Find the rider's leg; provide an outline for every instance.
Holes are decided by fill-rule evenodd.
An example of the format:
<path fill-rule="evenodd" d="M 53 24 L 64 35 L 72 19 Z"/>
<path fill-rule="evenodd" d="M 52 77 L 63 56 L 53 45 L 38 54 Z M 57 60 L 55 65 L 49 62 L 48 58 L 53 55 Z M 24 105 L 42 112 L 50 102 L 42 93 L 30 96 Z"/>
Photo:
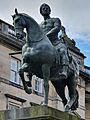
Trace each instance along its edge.
<path fill-rule="evenodd" d="M 69 59 L 67 53 L 67 49 L 63 48 L 61 48 L 60 51 L 61 62 L 62 68 L 62 72 L 59 74 L 61 78 L 62 77 L 64 79 L 68 78 L 67 77 L 68 67 L 69 63 Z"/>

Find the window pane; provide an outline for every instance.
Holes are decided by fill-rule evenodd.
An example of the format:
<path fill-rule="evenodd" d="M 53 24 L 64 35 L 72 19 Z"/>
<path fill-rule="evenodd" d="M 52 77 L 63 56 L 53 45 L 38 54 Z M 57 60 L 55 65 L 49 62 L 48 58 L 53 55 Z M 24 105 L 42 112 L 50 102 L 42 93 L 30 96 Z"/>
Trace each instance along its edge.
<path fill-rule="evenodd" d="M 41 94 L 42 92 L 42 79 L 40 79 L 38 80 L 39 84 L 38 87 L 39 85 L 38 90 Z"/>
<path fill-rule="evenodd" d="M 35 80 L 35 90 L 38 90 L 38 82 L 39 81 Z"/>
<path fill-rule="evenodd" d="M 9 109 L 16 109 L 21 107 L 11 104 L 9 104 Z"/>
<path fill-rule="evenodd" d="M 16 83 L 19 84 L 20 84 L 19 74 L 18 76 L 17 74 Z"/>
<path fill-rule="evenodd" d="M 11 71 L 11 75 L 10 79 L 12 82 L 16 82 L 15 81 L 16 76 L 15 78 L 15 72 L 13 71 Z"/>
<path fill-rule="evenodd" d="M 37 77 L 36 77 L 34 81 L 34 90 L 40 93 L 42 93 L 42 79 L 41 79 Z"/>
<path fill-rule="evenodd" d="M 20 80 L 19 77 L 20 79 L 18 72 L 19 67 L 20 69 L 20 61 L 17 59 L 11 58 L 11 73 L 10 80 L 15 83 L 20 84 Z"/>
<path fill-rule="evenodd" d="M 17 61 L 13 59 L 11 59 L 11 69 L 15 71 L 17 71 Z"/>

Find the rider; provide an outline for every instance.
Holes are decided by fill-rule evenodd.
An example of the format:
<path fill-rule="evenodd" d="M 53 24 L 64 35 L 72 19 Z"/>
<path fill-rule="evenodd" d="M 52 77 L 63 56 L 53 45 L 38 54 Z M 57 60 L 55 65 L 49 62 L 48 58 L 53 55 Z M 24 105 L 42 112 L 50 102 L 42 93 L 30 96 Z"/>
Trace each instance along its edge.
<path fill-rule="evenodd" d="M 59 39 L 58 36 L 59 31 L 60 33 L 61 27 L 61 22 L 59 18 L 51 18 L 50 16 L 51 10 L 49 5 L 44 3 L 44 5 L 43 3 L 40 7 L 40 12 L 44 19 L 44 20 L 40 25 L 44 32 L 47 36 L 51 42 L 56 48 L 58 50 L 59 56 L 61 59 L 61 63 L 63 67 L 62 68 L 62 72 L 59 73 L 59 75 L 65 79 L 67 78 L 67 71 L 69 63 L 69 61 L 67 53 L 67 48 L 63 41 L 64 40 Z"/>

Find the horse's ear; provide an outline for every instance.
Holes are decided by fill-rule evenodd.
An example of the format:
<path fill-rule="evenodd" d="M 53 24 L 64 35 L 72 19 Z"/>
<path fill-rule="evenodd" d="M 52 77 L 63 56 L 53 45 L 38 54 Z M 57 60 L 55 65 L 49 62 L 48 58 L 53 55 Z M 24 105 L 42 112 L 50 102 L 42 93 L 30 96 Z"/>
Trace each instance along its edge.
<path fill-rule="evenodd" d="M 15 16 L 16 15 L 11 15 L 14 20 Z"/>
<path fill-rule="evenodd" d="M 15 8 L 15 13 L 18 14 L 17 8 Z"/>

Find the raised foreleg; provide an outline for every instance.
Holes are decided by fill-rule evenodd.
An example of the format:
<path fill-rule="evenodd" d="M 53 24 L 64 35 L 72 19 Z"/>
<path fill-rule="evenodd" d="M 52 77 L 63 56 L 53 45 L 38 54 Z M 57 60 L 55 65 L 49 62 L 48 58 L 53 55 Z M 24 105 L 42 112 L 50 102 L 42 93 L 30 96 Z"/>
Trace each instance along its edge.
<path fill-rule="evenodd" d="M 29 69 L 29 65 L 26 63 L 24 63 L 19 70 L 19 74 L 23 84 L 25 92 L 29 94 L 33 93 L 32 92 L 32 90 L 28 88 L 27 82 L 25 80 L 24 76 L 24 72 L 25 72 Z"/>

